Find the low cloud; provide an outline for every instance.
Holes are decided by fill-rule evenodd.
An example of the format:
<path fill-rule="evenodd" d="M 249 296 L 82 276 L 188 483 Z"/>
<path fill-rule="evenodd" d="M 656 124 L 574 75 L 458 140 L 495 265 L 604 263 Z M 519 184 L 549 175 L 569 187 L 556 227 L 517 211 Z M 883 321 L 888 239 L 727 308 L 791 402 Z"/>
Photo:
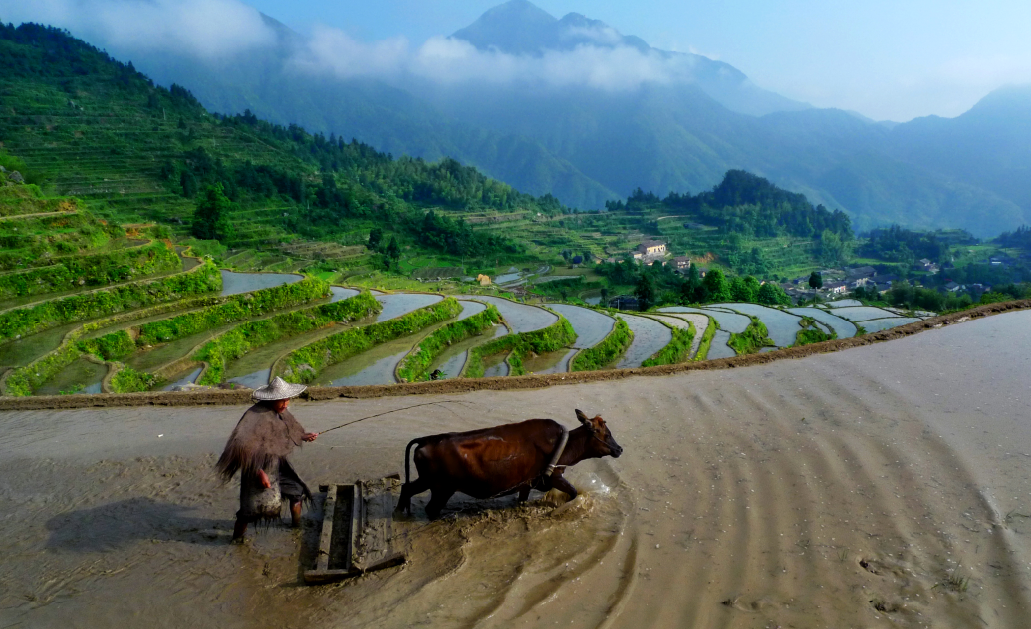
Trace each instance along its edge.
<path fill-rule="evenodd" d="M 391 79 L 413 77 L 447 85 L 474 82 L 484 84 L 541 84 L 555 87 L 568 86 L 584 86 L 613 91 L 639 88 L 645 82 L 667 83 L 690 78 L 692 64 L 688 58 L 669 58 L 654 52 L 645 53 L 634 48 L 623 46 L 613 48 L 582 45 L 568 51 L 548 51 L 538 57 L 507 54 L 496 50 L 482 51 L 465 41 L 446 38 L 433 38 L 415 48 L 402 38 L 368 44 L 356 41 L 337 29 L 318 29 L 306 50 L 295 58 L 294 63 L 304 71 L 330 73 L 342 78 L 369 76 Z"/>
<path fill-rule="evenodd" d="M 276 38 L 275 34 L 265 23 L 258 11 L 236 0 L 0 0 L 0 18 L 9 22 L 33 22 L 65 28 L 75 35 L 99 46 L 126 51 L 165 51 L 183 53 L 203 58 L 214 58 L 234 54 L 250 48 L 272 44 Z"/>
<path fill-rule="evenodd" d="M 468 82 L 484 84 L 530 84 L 550 86 L 584 86 L 613 91 L 635 89 L 646 83 L 666 83 L 691 80 L 692 58 L 685 56 L 672 56 L 612 44 L 620 39 L 614 29 L 580 28 L 572 35 L 590 40 L 570 50 L 549 51 L 540 56 L 511 55 L 495 50 L 481 51 L 467 42 L 437 36 L 416 47 L 402 37 L 373 42 L 358 41 L 339 29 L 317 26 L 303 44 L 293 48 L 287 63 L 298 72 L 342 78 L 373 77 L 395 82 L 415 79 L 453 86 Z M 17 0 L 0 0 L 0 17 L 9 22 L 31 21 L 66 28 L 73 34 L 124 57 L 139 52 L 166 52 L 173 56 L 188 55 L 214 61 L 256 48 L 276 45 L 277 35 L 256 10 L 237 0 Z"/>

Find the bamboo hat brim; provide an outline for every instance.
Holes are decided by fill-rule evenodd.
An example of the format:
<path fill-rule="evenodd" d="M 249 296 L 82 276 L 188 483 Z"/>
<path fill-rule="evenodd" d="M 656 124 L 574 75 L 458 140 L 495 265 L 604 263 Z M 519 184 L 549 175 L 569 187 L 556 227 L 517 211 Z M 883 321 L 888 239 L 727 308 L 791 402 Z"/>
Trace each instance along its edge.
<path fill-rule="evenodd" d="M 252 396 L 255 400 L 266 401 L 270 401 L 294 398 L 301 394 L 308 386 L 301 384 L 293 384 L 285 382 L 282 378 L 277 376 L 270 384 L 255 389 Z"/>

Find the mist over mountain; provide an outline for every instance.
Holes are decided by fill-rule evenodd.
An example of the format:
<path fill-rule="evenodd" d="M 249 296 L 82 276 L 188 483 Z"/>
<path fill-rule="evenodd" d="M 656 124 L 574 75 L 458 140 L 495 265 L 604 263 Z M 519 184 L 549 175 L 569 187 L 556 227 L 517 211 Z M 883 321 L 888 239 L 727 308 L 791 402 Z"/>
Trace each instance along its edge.
<path fill-rule="evenodd" d="M 357 138 L 387 152 L 436 159 L 449 155 L 533 195 L 551 192 L 568 205 L 593 210 L 640 187 L 663 196 L 670 191 L 698 192 L 716 185 L 728 169 L 746 169 L 829 207 L 846 210 L 860 229 L 894 222 L 917 228 L 961 227 L 986 237 L 1031 221 L 1031 88 L 1006 88 L 990 94 L 968 112 L 954 119 L 928 117 L 897 125 L 875 122 L 849 111 L 815 108 L 762 89 L 731 65 L 699 55 L 665 51 L 576 12 L 558 19 L 525 0 L 516 0 L 494 7 L 466 28 L 415 46 L 401 39 L 368 43 L 354 40 L 339 30 L 321 28 L 306 37 L 234 0 L 220 0 L 248 30 L 233 29 L 236 47 L 221 46 L 216 55 L 203 45 L 147 45 L 105 26 L 82 20 L 84 33 L 75 32 L 74 24 L 56 23 L 134 64 L 161 84 L 178 83 L 190 89 L 207 108 L 227 114 L 249 110 L 279 124 L 297 123 L 311 131 Z M 153 5 L 142 0 L 122 0 L 119 5 Z"/>

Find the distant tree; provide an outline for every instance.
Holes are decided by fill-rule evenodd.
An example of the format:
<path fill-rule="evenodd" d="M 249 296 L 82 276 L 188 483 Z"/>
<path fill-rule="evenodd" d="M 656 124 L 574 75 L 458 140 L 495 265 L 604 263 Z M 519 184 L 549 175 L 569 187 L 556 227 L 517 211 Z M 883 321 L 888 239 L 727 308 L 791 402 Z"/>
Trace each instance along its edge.
<path fill-rule="evenodd" d="M 602 287 L 600 293 L 602 304 L 607 304 L 610 293 L 609 287 Z"/>
<path fill-rule="evenodd" d="M 742 302 L 754 303 L 756 301 L 760 287 L 758 280 L 750 275 L 744 278 L 738 277 L 733 278 L 730 283 L 730 289 L 734 300 Z"/>
<path fill-rule="evenodd" d="M 379 227 L 371 229 L 368 240 L 368 245 L 369 249 L 374 251 L 378 250 L 381 244 L 383 236 L 383 230 Z"/>
<path fill-rule="evenodd" d="M 767 282 L 760 287 L 757 296 L 758 303 L 771 306 L 776 305 L 790 305 L 791 301 L 790 297 L 786 294 L 780 286 L 772 282 Z"/>
<path fill-rule="evenodd" d="M 813 271 L 810 276 L 808 282 L 811 289 L 817 290 L 823 288 L 823 281 L 822 276 L 818 271 Z"/>
<path fill-rule="evenodd" d="M 386 254 L 389 259 L 393 261 L 397 261 L 400 257 L 401 253 L 401 249 L 397 241 L 395 236 L 392 235 L 386 250 Z"/>
<path fill-rule="evenodd" d="M 566 262 L 569 262 L 571 255 L 571 251 L 567 249 L 566 249 L 561 252 L 562 256 Z"/>
<path fill-rule="evenodd" d="M 733 297 L 731 293 L 729 283 L 720 269 L 711 269 L 706 275 L 703 281 L 703 286 L 705 290 L 705 297 L 704 301 L 715 303 L 732 301 Z"/>
<path fill-rule="evenodd" d="M 231 201 L 226 197 L 221 183 L 217 183 L 207 187 L 202 199 L 197 205 L 193 215 L 192 232 L 196 238 L 204 240 L 217 240 L 222 242 L 232 239 L 235 235 L 235 231 L 229 217 L 232 207 Z"/>
<path fill-rule="evenodd" d="M 586 263 L 590 263 L 594 260 L 594 256 L 593 255 L 589 250 L 585 250 L 582 254 L 583 260 Z"/>
<path fill-rule="evenodd" d="M 649 273 L 643 273 L 635 289 L 635 295 L 638 300 L 638 306 L 640 311 L 646 311 L 656 304 L 657 296 L 658 298 L 655 282 Z"/>

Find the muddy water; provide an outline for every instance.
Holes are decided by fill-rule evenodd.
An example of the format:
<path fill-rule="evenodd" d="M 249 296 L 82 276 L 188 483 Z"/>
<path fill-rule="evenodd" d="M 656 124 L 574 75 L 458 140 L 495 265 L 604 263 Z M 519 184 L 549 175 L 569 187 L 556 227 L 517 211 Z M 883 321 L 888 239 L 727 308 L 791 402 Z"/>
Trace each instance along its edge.
<path fill-rule="evenodd" d="M 398 519 L 394 531 L 409 563 L 341 586 L 300 587 L 299 575 L 314 559 L 319 500 L 300 533 L 277 527 L 252 533 L 245 547 L 228 546 L 238 495 L 236 482 L 223 486 L 211 471 L 217 454 L 245 407 L 148 408 L 0 413 L 5 432 L 0 451 L 0 627 L 261 627 L 320 629 L 382 627 L 681 627 L 747 629 L 771 627 L 966 628 L 1012 629 L 1025 626 L 1031 611 L 1031 487 L 1031 423 L 1025 421 L 1031 353 L 1031 312 L 970 321 L 884 344 L 725 371 L 708 371 L 525 391 L 484 391 L 462 395 L 294 403 L 292 409 L 307 430 L 320 431 L 348 420 L 427 401 L 456 401 L 395 413 L 325 435 L 291 455 L 296 470 L 311 486 L 403 472 L 403 446 L 417 436 L 479 428 L 534 417 L 553 417 L 573 429 L 572 407 L 603 415 L 625 452 L 622 457 L 587 460 L 565 472 L 584 497 L 557 510 L 535 493 L 529 506 L 516 507 L 511 497 L 484 503 L 453 497 L 442 520 L 428 524 L 423 509 L 428 493 L 415 497 L 412 519 Z"/>
<path fill-rule="evenodd" d="M 505 360 L 508 353 L 504 352 L 488 357 L 484 360 L 484 377 L 498 377 L 507 376 L 510 370 L 508 364 Z"/>
<path fill-rule="evenodd" d="M 794 344 L 798 333 L 801 329 L 800 324 L 800 318 L 787 312 L 756 304 L 744 303 L 726 303 L 726 307 L 740 313 L 759 318 L 767 327 L 769 337 L 775 342 L 778 347 L 788 347 Z"/>
<path fill-rule="evenodd" d="M 730 339 L 730 333 L 724 330 L 716 330 L 712 339 L 709 350 L 705 359 L 713 359 L 733 357 L 737 355 L 734 349 L 727 344 Z"/>
<path fill-rule="evenodd" d="M 862 306 L 860 307 L 849 307 L 835 308 L 832 313 L 838 316 L 849 320 L 860 322 L 873 319 L 879 319 L 897 317 L 895 313 L 880 308 L 872 307 Z"/>
<path fill-rule="evenodd" d="M 152 371 L 159 367 L 186 356 L 196 347 L 239 324 L 239 322 L 234 322 L 203 332 L 155 346 L 151 349 L 134 354 L 126 359 L 125 363 L 134 369 L 146 371 Z"/>
<path fill-rule="evenodd" d="M 557 317 L 553 314 L 536 307 L 518 303 L 492 296 L 480 296 L 476 298 L 496 306 L 502 316 L 516 333 L 528 332 L 546 327 L 557 321 Z"/>
<path fill-rule="evenodd" d="M 532 357 L 524 360 L 523 365 L 526 372 L 539 374 L 560 373 L 569 371 L 570 361 L 577 352 L 577 349 L 564 349 L 553 352 L 550 352 Z"/>
<path fill-rule="evenodd" d="M 37 393 L 41 395 L 50 395 L 73 392 L 94 394 L 102 392 L 102 382 L 108 371 L 107 366 L 97 364 L 80 358 L 68 365 L 40 387 Z"/>
<path fill-rule="evenodd" d="M 439 295 L 427 294 L 415 294 L 397 293 L 376 296 L 376 299 L 383 305 L 383 309 L 374 320 L 380 322 L 390 320 L 402 316 L 420 308 L 439 302 L 444 298 Z"/>
<path fill-rule="evenodd" d="M 8 367 L 20 367 L 28 364 L 60 346 L 66 334 L 82 324 L 72 323 L 53 328 L 0 345 L 0 371 Z"/>
<path fill-rule="evenodd" d="M 601 342 L 611 331 L 615 324 L 615 320 L 611 317 L 592 310 L 575 306 L 559 304 L 548 306 L 570 321 L 578 337 L 572 347 L 577 348 L 590 348 Z"/>
<path fill-rule="evenodd" d="M 670 329 L 661 323 L 647 318 L 622 314 L 620 316 L 625 320 L 634 334 L 633 342 L 616 364 L 615 368 L 623 368 L 638 367 L 644 361 L 660 350 L 672 340 L 672 333 Z"/>
<path fill-rule="evenodd" d="M 222 296 L 239 294 L 301 281 L 303 276 L 295 274 L 263 273 L 243 273 L 221 270 L 223 285 Z"/>
<path fill-rule="evenodd" d="M 861 301 L 852 299 L 845 299 L 843 300 L 838 300 L 827 302 L 824 305 L 830 308 L 854 307 L 863 305 Z"/>
<path fill-rule="evenodd" d="M 857 329 L 854 323 L 836 316 L 822 309 L 813 307 L 805 307 L 789 309 L 788 312 L 801 316 L 810 317 L 831 327 L 839 338 L 850 338 L 856 335 Z"/>

